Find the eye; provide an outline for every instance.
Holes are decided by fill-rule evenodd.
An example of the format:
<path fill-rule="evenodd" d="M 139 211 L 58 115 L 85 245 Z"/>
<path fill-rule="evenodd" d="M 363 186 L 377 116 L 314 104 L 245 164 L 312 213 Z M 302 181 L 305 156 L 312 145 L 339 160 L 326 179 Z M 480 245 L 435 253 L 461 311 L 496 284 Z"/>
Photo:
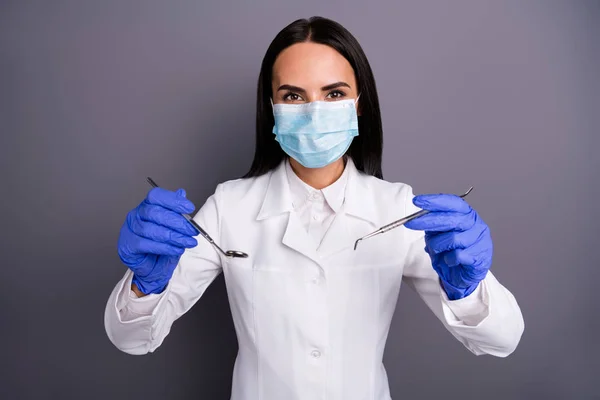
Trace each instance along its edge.
<path fill-rule="evenodd" d="M 283 96 L 283 100 L 285 101 L 294 102 L 300 101 L 303 99 L 296 93 L 292 92 L 288 92 Z"/>
<path fill-rule="evenodd" d="M 339 90 L 334 90 L 328 94 L 326 98 L 329 99 L 337 100 L 342 98 L 346 96 L 347 95 L 343 92 Z"/>

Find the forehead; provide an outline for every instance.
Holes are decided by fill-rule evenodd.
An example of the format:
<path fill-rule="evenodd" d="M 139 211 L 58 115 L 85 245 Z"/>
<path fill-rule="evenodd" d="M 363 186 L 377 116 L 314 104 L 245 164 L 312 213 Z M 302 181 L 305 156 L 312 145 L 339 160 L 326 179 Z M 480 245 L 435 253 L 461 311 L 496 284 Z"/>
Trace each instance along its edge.
<path fill-rule="evenodd" d="M 318 85 L 322 86 L 339 81 L 345 81 L 352 85 L 354 81 L 354 72 L 350 64 L 343 56 L 330 46 L 309 42 L 295 44 L 285 49 L 280 53 L 275 62 L 273 68 L 273 78 L 274 84 L 288 84 L 306 87 L 313 85 Z"/>

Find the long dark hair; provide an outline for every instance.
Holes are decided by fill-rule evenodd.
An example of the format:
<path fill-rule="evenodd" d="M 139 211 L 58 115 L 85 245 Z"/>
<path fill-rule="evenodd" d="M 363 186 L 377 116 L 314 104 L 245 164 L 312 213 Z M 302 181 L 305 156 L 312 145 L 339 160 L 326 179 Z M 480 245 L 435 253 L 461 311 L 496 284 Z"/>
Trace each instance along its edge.
<path fill-rule="evenodd" d="M 272 69 L 278 55 L 289 46 L 302 42 L 312 42 L 330 46 L 346 58 L 354 70 L 360 96 L 359 107 L 361 115 L 358 119 L 359 127 L 359 135 L 355 137 L 348 151 L 358 170 L 382 179 L 382 169 L 381 165 L 383 141 L 381 116 L 374 77 L 367 58 L 358 42 L 350 32 L 337 22 L 321 17 L 313 17 L 309 19 L 300 19 L 293 22 L 279 32 L 270 45 L 263 59 L 259 76 L 257 92 L 256 139 L 255 156 L 250 169 L 243 178 L 260 176 L 277 167 L 286 156 L 273 134 L 274 119 L 270 99 L 272 95 Z"/>

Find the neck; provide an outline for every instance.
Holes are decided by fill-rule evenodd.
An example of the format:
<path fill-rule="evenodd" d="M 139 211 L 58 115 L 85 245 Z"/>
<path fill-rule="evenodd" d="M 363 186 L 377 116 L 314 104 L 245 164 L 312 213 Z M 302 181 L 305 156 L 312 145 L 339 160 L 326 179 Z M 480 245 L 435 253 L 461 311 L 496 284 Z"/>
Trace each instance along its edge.
<path fill-rule="evenodd" d="M 343 172 L 345 167 L 344 159 L 343 157 L 322 168 L 306 168 L 292 158 L 289 159 L 292 169 L 299 178 L 304 182 L 315 189 L 320 190 L 332 184 L 339 179 Z"/>

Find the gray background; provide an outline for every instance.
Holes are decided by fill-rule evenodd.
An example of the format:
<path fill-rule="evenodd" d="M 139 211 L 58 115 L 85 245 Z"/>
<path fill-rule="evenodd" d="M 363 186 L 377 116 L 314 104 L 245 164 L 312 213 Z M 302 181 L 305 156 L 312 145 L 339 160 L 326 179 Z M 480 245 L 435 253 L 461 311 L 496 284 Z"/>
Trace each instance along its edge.
<path fill-rule="evenodd" d="M 176 324 L 159 351 L 147 356 L 129 356 L 115 349 L 104 334 L 103 313 L 108 294 L 125 271 L 115 254 L 118 231 L 127 211 L 139 203 L 148 189 L 144 180 L 148 174 L 170 189 L 184 187 L 196 204 L 202 204 L 218 182 L 238 177 L 248 170 L 253 154 L 255 87 L 261 59 L 275 34 L 295 18 L 322 15 L 340 21 L 358 38 L 372 63 L 381 99 L 385 133 L 384 175 L 387 180 L 411 183 L 417 192 L 461 192 L 473 184 L 477 190 L 468 199 L 491 227 L 495 245 L 494 273 L 515 295 L 523 311 L 526 329 L 518 350 L 506 359 L 473 356 L 450 336 L 410 289 L 402 290 L 385 357 L 394 399 L 600 399 L 599 364 L 597 287 L 599 282 L 597 247 L 600 103 L 600 1 L 393 1 L 371 4 L 366 1 L 223 1 L 12 1 L 0 2 L 1 261 L 2 265 L 0 399 L 227 399 L 237 345 L 222 278 L 218 279 L 194 308 Z"/>

